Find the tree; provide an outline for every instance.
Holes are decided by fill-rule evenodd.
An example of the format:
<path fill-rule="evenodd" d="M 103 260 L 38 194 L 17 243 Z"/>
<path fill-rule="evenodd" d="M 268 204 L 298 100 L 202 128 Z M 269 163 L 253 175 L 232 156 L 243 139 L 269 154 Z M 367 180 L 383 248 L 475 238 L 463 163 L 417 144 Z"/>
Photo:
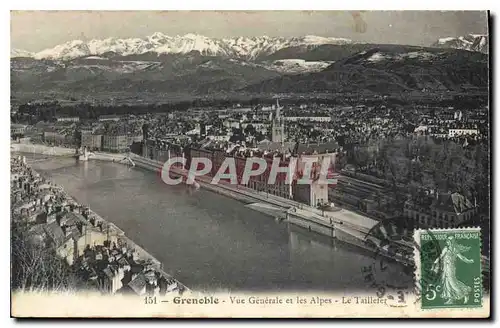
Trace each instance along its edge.
<path fill-rule="evenodd" d="M 344 153 L 340 152 L 338 155 L 336 162 L 336 171 L 338 171 L 338 172 L 343 169 L 344 169 L 347 164 L 347 157 Z"/>
<path fill-rule="evenodd" d="M 254 136 L 256 135 L 256 131 L 255 127 L 251 124 L 249 124 L 245 127 L 244 131 L 245 135 L 249 135 Z"/>
<path fill-rule="evenodd" d="M 230 138 L 229 141 L 235 143 L 243 141 L 245 141 L 245 135 L 244 135 L 242 130 L 238 128 L 233 128 L 233 134 Z"/>
<path fill-rule="evenodd" d="M 369 164 L 372 163 L 374 158 L 373 153 L 368 150 L 367 147 L 360 147 L 358 148 L 353 150 L 351 154 L 351 158 L 353 163 L 357 169 L 363 170 L 367 169 Z"/>
<path fill-rule="evenodd" d="M 57 257 L 54 249 L 42 243 L 36 243 L 32 241 L 24 227 L 14 226 L 12 233 L 12 274 L 11 289 L 27 292 L 68 291 L 75 291 L 82 283 L 80 279 L 73 273 L 71 268 L 64 260 Z"/>

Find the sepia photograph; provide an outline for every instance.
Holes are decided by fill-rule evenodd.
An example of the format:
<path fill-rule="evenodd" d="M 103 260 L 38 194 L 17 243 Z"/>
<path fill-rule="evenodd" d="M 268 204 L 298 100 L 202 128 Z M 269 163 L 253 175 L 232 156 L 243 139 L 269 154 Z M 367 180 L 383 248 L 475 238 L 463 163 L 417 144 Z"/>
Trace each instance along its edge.
<path fill-rule="evenodd" d="M 490 11 L 291 11 L 75 11 L 14 10 L 10 12 L 10 276 L 11 317 L 128 318 L 488 318 L 490 314 L 491 115 L 490 108 Z"/>

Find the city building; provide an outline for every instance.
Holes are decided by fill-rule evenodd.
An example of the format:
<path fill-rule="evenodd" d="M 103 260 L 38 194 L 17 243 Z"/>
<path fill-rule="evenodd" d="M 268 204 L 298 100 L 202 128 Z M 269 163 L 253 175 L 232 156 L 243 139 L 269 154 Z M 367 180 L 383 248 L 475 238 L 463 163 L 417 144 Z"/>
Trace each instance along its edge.
<path fill-rule="evenodd" d="M 239 120 L 231 119 L 226 119 L 223 123 L 223 125 L 224 127 L 232 129 L 233 128 L 241 128 L 241 122 Z"/>
<path fill-rule="evenodd" d="M 269 127 L 269 125 L 268 123 L 249 121 L 249 122 L 245 122 L 241 124 L 241 128 L 244 129 L 251 126 L 252 127 L 256 130 L 254 131 L 260 132 L 266 135 Z"/>
<path fill-rule="evenodd" d="M 331 122 L 332 120 L 333 119 L 329 116 L 285 116 L 284 119 L 285 121 L 290 122 L 308 121 L 313 122 Z"/>
<path fill-rule="evenodd" d="M 92 150 L 99 150 L 103 147 L 102 146 L 103 135 L 99 134 L 96 134 L 82 133 L 81 138 L 81 146 L 83 147 L 87 147 L 87 149 Z"/>
<path fill-rule="evenodd" d="M 451 138 L 461 136 L 469 136 L 478 135 L 479 133 L 480 132 L 476 129 L 449 129 L 448 134 L 449 137 Z"/>
<path fill-rule="evenodd" d="M 74 212 L 65 212 L 61 217 L 50 216 L 48 221 L 32 227 L 30 231 L 37 236 L 39 242 L 48 242 L 53 245 L 58 256 L 66 260 L 69 265 L 73 265 L 76 259 L 82 256 L 88 247 L 98 245 L 103 245 L 105 242 L 112 243 L 117 241 L 117 235 L 113 230 L 107 229 L 103 224 L 96 221 L 90 222 L 81 214 Z"/>
<path fill-rule="evenodd" d="M 307 154 L 304 150 L 298 157 L 293 186 L 292 187 L 293 199 L 311 206 L 316 207 L 320 205 L 324 205 L 329 203 L 329 188 L 336 184 L 336 171 L 335 167 L 337 154 L 336 152 L 323 152 L 319 153 L 315 151 L 311 154 Z M 300 180 L 304 178 L 305 165 L 309 161 L 314 161 L 309 177 L 310 181 L 309 183 L 301 184 Z M 322 178 L 330 179 L 333 183 L 327 184 Z M 323 166 L 328 162 L 329 167 L 323 169 Z M 320 173 L 325 172 L 326 176 L 322 177 Z M 300 145 L 296 148 L 299 149 Z"/>
<path fill-rule="evenodd" d="M 356 209 L 376 218 L 382 219 L 390 216 L 390 213 L 386 213 L 380 209 L 385 208 L 387 204 L 394 202 L 391 190 L 384 186 L 384 181 L 375 177 L 360 173 L 355 173 L 344 169 L 338 177 L 338 181 L 334 188 L 330 188 L 329 192 L 331 201 L 342 206 Z"/>
<path fill-rule="evenodd" d="M 285 198 L 289 199 L 293 198 L 292 183 L 287 183 L 286 178 L 288 174 L 291 178 L 295 175 L 292 170 L 293 166 L 290 166 L 289 158 L 282 156 L 277 156 L 275 157 L 264 157 L 266 163 L 266 169 L 262 174 L 255 176 L 251 176 L 246 186 L 252 189 Z M 236 167 L 238 183 L 242 185 L 242 179 L 245 168 L 247 164 L 247 158 L 240 156 L 235 156 Z M 268 182 L 271 174 L 272 165 L 275 160 L 278 166 L 288 168 L 288 172 L 278 172 L 276 176 L 276 181 L 272 184 Z M 251 168 L 256 170 L 256 167 Z"/>
<path fill-rule="evenodd" d="M 80 118 L 76 116 L 64 116 L 60 117 L 56 117 L 57 122 L 79 122 Z"/>
<path fill-rule="evenodd" d="M 127 141 L 129 146 L 130 145 L 134 143 L 139 143 L 143 140 L 143 136 L 142 134 L 138 134 L 136 135 L 128 135 L 127 137 L 128 141 Z"/>
<path fill-rule="evenodd" d="M 273 116 L 272 125 L 272 142 L 283 143 L 285 140 L 285 133 L 284 120 L 280 112 L 282 108 L 279 104 L 279 100 L 277 98 L 276 105 L 276 112 L 274 118 Z"/>
<path fill-rule="evenodd" d="M 119 121 L 120 119 L 120 117 L 116 115 L 103 115 L 99 116 L 99 122 L 112 121 Z"/>
<path fill-rule="evenodd" d="M 191 159 L 199 157 L 208 158 L 212 164 L 211 171 L 206 175 L 214 177 L 225 160 L 229 157 L 234 158 L 235 162 L 237 183 L 251 189 L 304 203 L 314 207 L 328 203 L 328 190 L 331 186 L 320 180 L 321 167 L 327 156 L 330 164 L 325 170 L 327 178 L 335 182 L 335 167 L 338 145 L 334 143 L 315 145 L 298 145 L 291 143 L 287 146 L 298 151 L 298 157 L 292 157 L 290 151 L 283 151 L 283 148 L 276 148 L 273 152 L 242 148 L 234 147 L 233 150 L 208 148 L 190 148 L 187 157 L 187 167 L 190 167 Z M 250 177 L 246 184 L 242 180 L 248 160 L 253 157 L 263 158 L 267 164 L 263 173 Z M 302 184 L 296 182 L 303 177 L 306 161 L 315 161 L 310 174 L 311 182 Z M 277 173 L 275 183 L 269 183 L 272 166 L 276 160 L 278 167 L 285 167 L 289 169 Z M 297 165 L 291 165 L 291 160 L 297 161 Z M 254 163 L 252 169 L 256 169 L 258 164 Z M 231 179 L 220 179 L 229 183 Z M 276 143 L 269 143 L 268 145 L 279 145 Z M 286 180 L 289 175 L 289 181 Z"/>
<path fill-rule="evenodd" d="M 123 267 L 117 265 L 109 264 L 103 271 L 102 286 L 105 291 L 112 294 L 119 290 L 123 286 L 122 281 L 124 279 L 126 271 Z"/>
<path fill-rule="evenodd" d="M 128 149 L 129 145 L 129 138 L 125 135 L 104 135 L 102 138 L 102 150 L 104 151 L 115 152 L 124 152 Z"/>
<path fill-rule="evenodd" d="M 43 140 L 48 143 L 57 144 L 62 144 L 66 142 L 67 140 L 67 136 L 63 134 L 62 134 L 58 131 L 53 129 L 49 129 L 49 130 L 43 132 Z"/>
<path fill-rule="evenodd" d="M 414 220 L 417 226 L 446 228 L 455 227 L 471 219 L 478 211 L 478 207 L 464 196 L 458 193 L 438 193 L 426 197 L 422 197 L 417 201 L 408 200 L 404 206 L 404 212 L 405 216 Z"/>
<path fill-rule="evenodd" d="M 11 135 L 24 135 L 27 126 L 22 124 L 11 124 L 10 131 L 11 129 Z"/>
<path fill-rule="evenodd" d="M 83 134 L 94 133 L 96 130 L 98 128 L 91 125 L 84 125 L 86 126 L 81 126 L 80 128 L 80 132 Z"/>

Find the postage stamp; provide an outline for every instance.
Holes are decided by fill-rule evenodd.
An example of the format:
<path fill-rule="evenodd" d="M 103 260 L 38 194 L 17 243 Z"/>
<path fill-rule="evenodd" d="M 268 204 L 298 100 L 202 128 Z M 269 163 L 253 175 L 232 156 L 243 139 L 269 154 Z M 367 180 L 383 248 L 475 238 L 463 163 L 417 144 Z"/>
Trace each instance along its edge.
<path fill-rule="evenodd" d="M 414 235 L 416 244 L 415 251 L 415 278 L 421 289 L 421 309 L 446 308 L 465 308 L 482 307 L 483 290 L 482 285 L 481 256 L 481 228 L 455 228 L 449 229 L 416 230 Z"/>

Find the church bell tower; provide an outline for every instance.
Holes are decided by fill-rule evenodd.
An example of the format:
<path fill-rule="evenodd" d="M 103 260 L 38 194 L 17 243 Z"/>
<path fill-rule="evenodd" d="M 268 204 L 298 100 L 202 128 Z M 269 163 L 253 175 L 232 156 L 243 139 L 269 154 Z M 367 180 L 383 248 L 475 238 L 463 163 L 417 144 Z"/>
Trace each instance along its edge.
<path fill-rule="evenodd" d="M 285 139 L 284 122 L 284 120 L 280 112 L 282 108 L 279 104 L 279 100 L 277 98 L 276 105 L 276 112 L 272 122 L 272 142 L 276 142 L 283 143 Z"/>

